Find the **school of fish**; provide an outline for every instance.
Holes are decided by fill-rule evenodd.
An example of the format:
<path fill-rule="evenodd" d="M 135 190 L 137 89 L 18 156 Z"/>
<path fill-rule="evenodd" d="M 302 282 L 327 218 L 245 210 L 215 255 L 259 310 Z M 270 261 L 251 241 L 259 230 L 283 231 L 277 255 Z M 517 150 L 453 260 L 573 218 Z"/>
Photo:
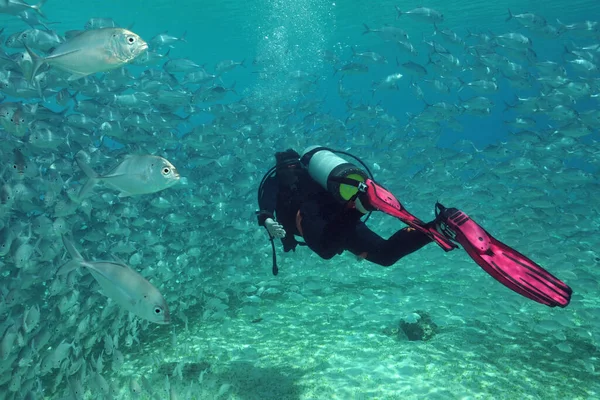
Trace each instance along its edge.
<path fill-rule="evenodd" d="M 439 196 L 475 217 L 547 264 L 575 290 L 575 300 L 586 304 L 568 317 L 575 335 L 600 348 L 599 289 L 598 246 L 599 209 L 585 200 L 598 197 L 600 157 L 600 22 L 548 21 L 540 14 L 507 10 L 505 31 L 493 33 L 483 27 L 462 28 L 446 26 L 444 13 L 427 7 L 390 9 L 387 25 L 363 21 L 363 41 L 304 55 L 319 61 L 320 70 L 296 70 L 276 58 L 289 53 L 263 52 L 252 59 L 223 60 L 210 67 L 203 59 L 173 58 L 171 51 L 187 45 L 185 34 L 160 33 L 146 39 L 106 18 L 82 19 L 81 30 L 63 32 L 49 21 L 52 3 L 27 4 L 24 0 L 0 0 L 0 12 L 22 20 L 22 31 L 2 31 L 0 56 L 0 400 L 34 399 L 221 398 L 234 390 L 228 382 L 207 383 L 208 367 L 186 374 L 180 362 L 156 386 L 150 375 L 163 366 L 161 361 L 125 375 L 122 369 L 130 354 L 145 352 L 158 359 L 154 345 L 174 342 L 178 332 L 198 326 L 218 332 L 243 314 L 259 325 L 263 310 L 288 301 L 298 305 L 314 296 L 316 279 L 289 270 L 292 263 L 303 265 L 299 254 L 279 260 L 288 280 L 269 277 L 269 242 L 254 218 L 257 185 L 274 160 L 273 152 L 292 147 L 299 151 L 313 143 L 340 148 L 361 157 L 415 215 L 429 216 Z M 480 149 L 474 141 L 461 138 L 462 125 L 500 115 L 507 137 Z M 582 370 L 592 374 L 599 365 L 591 355 L 580 358 Z M 333 273 L 327 285 L 343 287 L 346 277 Z M 540 50 L 537 44 L 557 41 L 555 54 Z M 248 87 L 230 78 L 231 71 L 248 76 Z M 574 352 L 566 337 L 555 346 L 563 353 Z M 458 138 L 443 149 L 435 144 L 448 135 Z M 403 265 L 394 266 L 409 278 L 419 272 Z M 517 319 L 506 325 L 520 332 L 526 322 Z M 212 348 L 215 363 L 230 353 Z M 329 84 L 338 89 L 334 99 L 322 89 Z M 518 230 L 509 214 L 518 215 L 518 226 L 527 227 L 527 234 Z M 403 28 L 408 24 L 423 35 L 417 37 Z M 407 101 L 420 111 L 403 112 Z M 366 312 L 352 316 L 364 321 L 372 316 Z M 332 103 L 343 110 L 341 116 L 330 111 Z M 197 116 L 209 116 L 208 122 L 195 123 Z M 323 319 L 320 315 L 307 315 L 307 320 Z"/>

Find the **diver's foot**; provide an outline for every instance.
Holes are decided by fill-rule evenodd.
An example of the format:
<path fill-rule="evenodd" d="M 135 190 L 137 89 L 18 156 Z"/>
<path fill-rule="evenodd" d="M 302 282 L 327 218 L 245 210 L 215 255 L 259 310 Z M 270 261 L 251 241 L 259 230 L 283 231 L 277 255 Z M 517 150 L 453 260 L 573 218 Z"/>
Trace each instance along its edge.
<path fill-rule="evenodd" d="M 435 225 L 436 230 L 450 240 L 455 241 L 456 234 L 454 230 L 449 227 L 448 220 L 453 217 L 458 213 L 460 213 L 460 210 L 453 208 L 448 208 L 444 206 L 438 202 L 436 202 L 435 207 L 435 213 L 436 217 L 433 222 Z"/>

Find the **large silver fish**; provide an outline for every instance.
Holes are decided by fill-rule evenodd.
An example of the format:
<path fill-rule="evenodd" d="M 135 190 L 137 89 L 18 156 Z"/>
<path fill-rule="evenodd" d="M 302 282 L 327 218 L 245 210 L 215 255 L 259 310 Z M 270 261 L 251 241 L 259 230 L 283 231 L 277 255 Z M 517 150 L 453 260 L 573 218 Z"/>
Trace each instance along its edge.
<path fill-rule="evenodd" d="M 66 263 L 58 270 L 58 275 L 64 275 L 79 267 L 87 268 L 102 288 L 104 294 L 126 309 L 138 316 L 151 322 L 162 324 L 170 324 L 170 316 L 168 307 L 162 295 L 157 288 L 130 267 L 120 262 L 108 261 L 85 261 L 81 255 L 70 241 L 63 235 L 63 243 L 73 260 Z"/>
<path fill-rule="evenodd" d="M 132 61 L 147 49 L 148 44 L 136 34 L 123 28 L 104 28 L 95 30 L 83 31 L 65 42 L 59 45 L 46 57 L 39 57 L 28 47 L 26 47 L 34 63 L 30 79 L 34 78 L 41 65 L 45 63 L 62 70 L 71 73 L 69 81 L 75 80 L 97 72 L 104 72 L 124 65 Z"/>
<path fill-rule="evenodd" d="M 123 197 L 135 195 L 147 194 L 157 192 L 172 186 L 179 181 L 180 176 L 176 168 L 167 160 L 161 157 L 152 155 L 129 155 L 109 173 L 101 176 L 96 173 L 81 159 L 80 154 L 76 158 L 77 163 L 90 180 L 81 189 L 78 198 L 83 199 L 90 192 L 94 185 L 100 182 L 120 192 L 119 196 Z"/>

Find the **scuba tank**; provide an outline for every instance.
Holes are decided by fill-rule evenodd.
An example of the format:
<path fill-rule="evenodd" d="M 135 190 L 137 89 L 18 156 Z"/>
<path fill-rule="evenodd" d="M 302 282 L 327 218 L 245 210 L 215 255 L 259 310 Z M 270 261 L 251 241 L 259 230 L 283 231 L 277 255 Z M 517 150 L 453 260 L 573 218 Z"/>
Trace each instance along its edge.
<path fill-rule="evenodd" d="M 301 162 L 308 171 L 310 176 L 339 201 L 345 203 L 353 199 L 357 195 L 359 190 L 357 184 L 349 184 L 343 183 L 351 181 L 364 183 L 369 177 L 368 173 L 334 153 L 338 153 L 355 157 L 347 153 L 336 151 L 320 146 L 311 146 L 304 150 L 300 159 Z"/>

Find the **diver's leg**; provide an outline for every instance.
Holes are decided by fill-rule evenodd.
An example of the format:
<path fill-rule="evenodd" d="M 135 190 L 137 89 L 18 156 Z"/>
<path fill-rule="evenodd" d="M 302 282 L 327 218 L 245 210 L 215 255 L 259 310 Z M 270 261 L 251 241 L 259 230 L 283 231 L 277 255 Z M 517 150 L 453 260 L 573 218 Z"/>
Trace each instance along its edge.
<path fill-rule="evenodd" d="M 390 266 L 397 262 L 401 258 L 416 251 L 432 241 L 430 237 L 422 232 L 409 227 L 400 230 L 394 234 L 387 240 L 383 239 L 369 228 L 363 222 L 359 222 L 355 227 L 348 237 L 346 243 L 346 249 L 356 255 L 369 261 L 385 267 Z"/>

